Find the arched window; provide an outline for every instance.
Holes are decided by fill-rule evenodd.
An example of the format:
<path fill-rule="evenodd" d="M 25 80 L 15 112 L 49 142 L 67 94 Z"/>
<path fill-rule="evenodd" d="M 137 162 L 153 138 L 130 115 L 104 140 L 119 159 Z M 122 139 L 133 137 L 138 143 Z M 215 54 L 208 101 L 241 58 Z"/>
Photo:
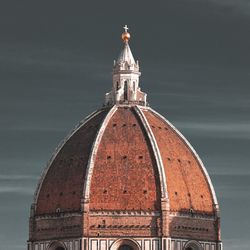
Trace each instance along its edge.
<path fill-rule="evenodd" d="M 124 83 L 124 99 L 125 101 L 128 100 L 128 85 L 126 80 Z"/>
<path fill-rule="evenodd" d="M 136 241 L 132 239 L 119 239 L 113 243 L 110 248 L 110 250 L 139 250 L 141 249 L 137 241 Z"/>
<path fill-rule="evenodd" d="M 55 241 L 51 243 L 48 249 L 51 250 L 66 250 L 66 248 L 63 243 L 58 241 Z"/>
<path fill-rule="evenodd" d="M 117 80 L 116 85 L 116 89 L 118 92 L 119 86 L 119 82 Z"/>
<path fill-rule="evenodd" d="M 121 245 L 118 249 L 119 250 L 132 250 L 134 249 L 130 246 L 126 244 Z"/>
<path fill-rule="evenodd" d="M 184 249 L 187 250 L 202 250 L 202 248 L 200 244 L 199 243 L 199 242 L 192 240 L 188 242 L 187 242 Z"/>

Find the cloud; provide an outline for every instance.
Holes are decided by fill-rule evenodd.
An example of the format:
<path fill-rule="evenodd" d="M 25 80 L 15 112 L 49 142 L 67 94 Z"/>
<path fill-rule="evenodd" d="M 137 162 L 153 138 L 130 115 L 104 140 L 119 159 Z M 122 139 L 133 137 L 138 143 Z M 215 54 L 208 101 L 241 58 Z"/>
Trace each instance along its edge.
<path fill-rule="evenodd" d="M 223 198 L 232 199 L 235 201 L 243 200 L 248 199 L 249 201 L 250 182 L 249 184 L 250 175 L 248 174 L 214 174 L 210 176 L 215 184 L 217 195 Z"/>
<path fill-rule="evenodd" d="M 240 11 L 241 12 L 247 15 L 250 15 L 250 4 L 249 0 L 206 0 L 204 1 L 209 1 L 218 5 L 224 6 L 230 8 L 230 10 Z"/>
<path fill-rule="evenodd" d="M 178 122 L 174 122 L 174 125 L 182 130 L 184 130 L 188 131 L 192 134 L 201 134 L 206 135 L 207 133 L 211 136 L 222 137 L 244 139 L 250 139 L 250 121 L 246 121 L 226 122 L 227 121 L 219 122 L 213 122 L 215 123 L 207 122 L 184 122 L 176 121 Z"/>
<path fill-rule="evenodd" d="M 39 177 L 39 176 L 34 175 L 18 174 L 0 174 L 0 195 L 6 194 L 11 195 L 17 194 L 18 196 L 21 195 L 27 195 L 29 196 L 34 194 L 34 189 L 35 191 L 34 184 L 38 181 Z"/>
<path fill-rule="evenodd" d="M 69 68 L 72 72 L 75 68 L 77 72 L 81 72 L 84 68 L 84 73 L 88 72 L 89 74 L 101 69 L 110 67 L 110 65 L 105 64 L 102 62 L 93 60 L 93 59 L 89 53 L 84 53 L 84 55 L 81 55 L 81 51 L 70 49 L 72 50 L 61 49 L 53 47 L 42 48 L 33 44 L 32 46 L 28 46 L 22 43 L 14 42 L 8 43 L 4 42 L 0 42 L 0 63 L 6 64 L 10 64 L 12 66 L 11 70 L 15 65 L 15 69 L 18 73 L 19 68 L 28 70 L 29 74 L 32 74 L 34 70 L 37 75 L 38 70 L 49 70 L 49 72 L 55 73 L 56 69 L 60 71 L 60 74 L 65 73 L 67 75 Z"/>
<path fill-rule="evenodd" d="M 230 250 L 239 250 L 237 249 L 244 250 L 249 250 L 250 240 L 248 239 L 231 238 L 229 239 L 230 238 L 226 239 L 228 238 L 223 238 L 223 240 L 224 248 Z"/>
<path fill-rule="evenodd" d="M 4 174 L 6 175 L 0 174 L 0 181 L 8 181 L 23 180 L 38 180 L 38 176 L 32 175 L 20 175 L 22 174 L 16 175 L 10 175 Z"/>
<path fill-rule="evenodd" d="M 8 193 L 12 193 L 26 195 L 33 195 L 34 193 L 34 188 L 17 186 L 13 187 L 15 186 L 0 186 L 0 194 Z"/>

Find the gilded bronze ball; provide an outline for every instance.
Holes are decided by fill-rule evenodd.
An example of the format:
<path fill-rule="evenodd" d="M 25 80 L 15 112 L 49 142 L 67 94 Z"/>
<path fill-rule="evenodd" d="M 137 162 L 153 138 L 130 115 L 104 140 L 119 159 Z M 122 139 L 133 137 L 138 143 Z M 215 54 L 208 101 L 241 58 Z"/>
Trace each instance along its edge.
<path fill-rule="evenodd" d="M 122 33 L 122 39 L 125 43 L 126 42 L 130 39 L 130 33 L 126 32 Z"/>

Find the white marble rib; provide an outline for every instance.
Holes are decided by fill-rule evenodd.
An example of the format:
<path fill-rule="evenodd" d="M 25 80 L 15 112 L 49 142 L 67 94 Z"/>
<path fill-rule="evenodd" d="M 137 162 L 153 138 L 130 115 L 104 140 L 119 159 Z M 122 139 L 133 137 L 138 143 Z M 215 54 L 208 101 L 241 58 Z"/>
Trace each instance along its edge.
<path fill-rule="evenodd" d="M 168 195 L 167 188 L 165 172 L 164 173 L 164 168 L 161 156 L 156 140 L 148 122 L 144 114 L 141 110 L 139 106 L 135 106 L 135 110 L 137 114 L 140 118 L 145 129 L 149 138 L 151 145 L 155 158 L 158 169 L 160 179 L 161 193 L 161 197 L 164 198 L 168 199 Z"/>
<path fill-rule="evenodd" d="M 90 187 L 91 179 L 93 172 L 94 165 L 97 151 L 104 132 L 108 123 L 110 119 L 113 115 L 116 110 L 117 110 L 117 106 L 115 104 L 110 110 L 103 121 L 100 127 L 98 133 L 97 131 L 96 137 L 92 146 L 86 172 L 84 184 L 83 194 L 82 196 L 84 201 L 88 200 L 89 199 Z"/>
<path fill-rule="evenodd" d="M 34 195 L 33 203 L 36 204 L 37 202 L 37 201 L 41 187 L 46 175 L 47 174 L 52 163 L 62 148 L 71 137 L 83 126 L 91 119 L 100 113 L 103 110 L 96 110 L 81 121 L 59 144 L 54 151 L 50 159 L 47 164 L 42 173 L 35 192 Z"/>
<path fill-rule="evenodd" d="M 214 205 L 218 208 L 218 203 L 215 191 L 213 185 L 206 169 L 204 165 L 199 156 L 195 150 L 185 137 L 181 134 L 181 132 L 176 129 L 173 124 L 170 123 L 167 119 L 151 108 L 148 109 L 155 114 L 158 117 L 167 123 L 175 132 L 184 142 L 188 147 L 191 151 L 199 163 L 209 185 L 211 193 L 212 193 L 213 201 L 214 201 Z"/>

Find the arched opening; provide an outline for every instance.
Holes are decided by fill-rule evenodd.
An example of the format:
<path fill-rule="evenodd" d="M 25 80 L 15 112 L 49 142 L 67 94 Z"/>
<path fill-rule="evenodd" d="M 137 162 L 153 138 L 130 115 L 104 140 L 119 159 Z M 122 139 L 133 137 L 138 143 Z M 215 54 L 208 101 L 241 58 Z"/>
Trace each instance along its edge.
<path fill-rule="evenodd" d="M 134 250 L 133 247 L 130 246 L 126 244 L 122 244 L 124 245 L 119 245 L 121 246 L 117 249 L 120 250 Z"/>
<path fill-rule="evenodd" d="M 187 242 L 184 248 L 184 250 L 202 250 L 202 248 L 200 244 L 198 243 L 200 242 L 194 241 L 191 241 Z"/>
<path fill-rule="evenodd" d="M 124 100 L 127 101 L 128 99 L 128 85 L 126 80 L 124 83 Z"/>
<path fill-rule="evenodd" d="M 133 81 L 133 90 L 135 91 L 136 88 L 135 81 Z"/>
<path fill-rule="evenodd" d="M 139 244 L 135 240 L 131 239 L 119 239 L 117 240 L 111 245 L 110 250 L 140 250 L 141 248 Z"/>
<path fill-rule="evenodd" d="M 52 242 L 49 247 L 48 250 L 66 250 L 66 248 L 62 242 L 56 241 L 54 242 Z"/>

